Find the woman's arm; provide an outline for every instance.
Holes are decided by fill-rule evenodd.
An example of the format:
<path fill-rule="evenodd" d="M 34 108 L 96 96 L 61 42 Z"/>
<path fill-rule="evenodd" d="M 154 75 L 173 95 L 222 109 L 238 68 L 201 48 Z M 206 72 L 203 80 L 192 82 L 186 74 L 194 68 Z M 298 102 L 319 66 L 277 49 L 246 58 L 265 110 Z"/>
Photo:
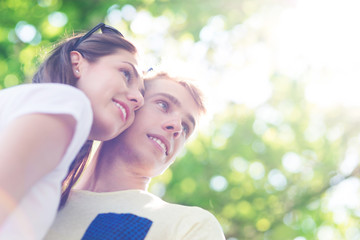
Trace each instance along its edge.
<path fill-rule="evenodd" d="M 30 114 L 19 117 L 6 127 L 4 131 L 0 133 L 0 225 L 3 223 L 7 216 L 11 213 L 31 187 L 41 178 L 55 168 L 62 158 L 71 141 L 75 130 L 76 122 L 72 116 L 61 114 Z"/>

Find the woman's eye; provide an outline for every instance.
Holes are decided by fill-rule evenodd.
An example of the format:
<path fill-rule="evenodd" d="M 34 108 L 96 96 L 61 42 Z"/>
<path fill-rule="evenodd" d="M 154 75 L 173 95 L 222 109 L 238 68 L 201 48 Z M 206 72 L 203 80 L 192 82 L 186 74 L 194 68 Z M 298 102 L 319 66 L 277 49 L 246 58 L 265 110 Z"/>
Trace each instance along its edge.
<path fill-rule="evenodd" d="M 129 82 L 131 79 L 131 73 L 130 72 L 126 70 L 122 70 L 122 72 L 127 82 Z"/>

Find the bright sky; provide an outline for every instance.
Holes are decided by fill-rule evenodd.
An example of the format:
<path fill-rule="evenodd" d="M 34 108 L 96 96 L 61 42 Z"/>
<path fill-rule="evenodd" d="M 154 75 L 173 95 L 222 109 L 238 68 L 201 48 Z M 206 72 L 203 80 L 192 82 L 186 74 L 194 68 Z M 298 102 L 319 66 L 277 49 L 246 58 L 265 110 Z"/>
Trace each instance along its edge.
<path fill-rule="evenodd" d="M 213 16 L 199 34 L 201 40 L 195 43 L 191 38 L 174 39 L 169 35 L 170 21 L 166 16 L 152 17 L 147 11 L 138 11 L 130 5 L 121 6 L 115 5 L 108 9 L 107 22 L 120 29 L 126 29 L 123 25 L 125 21 L 131 21 L 131 33 L 126 33 L 127 36 L 136 36 L 135 42 L 144 50 L 144 66 L 160 66 L 164 69 L 201 80 L 200 85 L 210 97 L 210 114 L 221 110 L 228 101 L 245 104 L 251 107 L 256 107 L 266 101 L 272 93 L 271 85 L 268 78 L 275 72 L 279 72 L 293 81 L 303 81 L 307 83 L 306 96 L 308 100 L 323 106 L 329 107 L 339 104 L 350 106 L 360 106 L 360 98 L 357 93 L 360 86 L 360 0 L 276 0 L 270 5 L 265 5 L 248 19 L 230 29 L 225 29 L 226 19 L 222 16 Z M 35 44 L 42 39 L 33 25 L 22 21 L 17 24 L 15 31 L 17 36 L 24 42 Z M 59 12 L 55 12 L 48 17 L 49 23 L 55 28 L 64 26 L 68 20 L 66 14 Z M 210 58 L 206 53 L 211 46 L 213 54 Z M 154 57 L 154 52 L 162 58 Z M 151 50 L 153 54 L 147 54 Z"/>
<path fill-rule="evenodd" d="M 146 64 L 155 66 L 159 65 L 163 68 L 182 75 L 190 76 L 196 79 L 200 79 L 200 86 L 209 96 L 210 115 L 223 109 L 226 103 L 230 101 L 256 107 L 265 102 L 272 95 L 272 87 L 268 80 L 275 71 L 289 77 L 289 81 L 302 81 L 307 83 L 306 94 L 307 100 L 322 106 L 331 107 L 337 104 L 360 106 L 360 98 L 358 94 L 360 83 L 360 24 L 360 0 L 299 0 L 297 1 L 280 1 L 272 6 L 266 6 L 244 22 L 233 27 L 225 30 L 225 19 L 221 16 L 215 16 L 209 20 L 200 33 L 200 41 L 195 43 L 191 39 L 179 41 L 167 35 L 170 21 L 165 17 L 153 18 L 148 12 L 140 12 L 136 13 L 130 8 L 123 12 L 128 12 L 127 16 L 134 19 L 131 25 L 131 29 L 137 37 L 138 46 L 155 51 L 161 57 L 160 61 L 145 54 Z M 121 13 L 117 9 L 109 18 L 116 24 L 116 15 Z M 206 52 L 209 46 L 213 46 L 211 58 L 206 57 Z"/>
<path fill-rule="evenodd" d="M 279 62 L 284 68 L 293 69 L 289 64 L 294 63 L 298 64 L 294 72 L 289 74 L 296 74 L 296 70 L 300 71 L 310 67 L 309 71 L 302 80 L 308 82 L 307 95 L 308 100 L 326 106 L 331 106 L 338 103 L 346 105 L 360 105 L 360 98 L 358 92 L 360 85 L 360 30 L 359 26 L 360 20 L 360 1 L 354 0 L 302 0 L 297 2 L 296 7 L 285 10 L 280 18 L 279 24 L 275 27 L 276 31 L 275 40 L 276 50 L 279 54 Z M 290 63 L 286 61 L 293 59 Z"/>

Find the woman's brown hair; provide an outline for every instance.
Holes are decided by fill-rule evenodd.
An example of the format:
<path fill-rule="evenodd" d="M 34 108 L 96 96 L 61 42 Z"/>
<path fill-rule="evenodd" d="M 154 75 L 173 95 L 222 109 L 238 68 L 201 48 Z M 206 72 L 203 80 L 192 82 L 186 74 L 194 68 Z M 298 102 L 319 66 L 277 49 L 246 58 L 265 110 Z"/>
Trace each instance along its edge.
<path fill-rule="evenodd" d="M 48 58 L 43 62 L 33 77 L 33 83 L 56 83 L 67 84 L 72 86 L 76 86 L 77 79 L 74 75 L 70 57 L 70 51 L 78 51 L 88 61 L 92 63 L 96 62 L 99 58 L 113 54 L 119 49 L 126 50 L 131 53 L 136 54 L 137 50 L 135 46 L 124 38 L 119 34 L 111 33 L 104 33 L 102 34 L 93 34 L 84 40 L 74 48 L 74 46 L 81 36 L 71 37 L 60 43 L 55 48 L 50 54 Z M 93 142 L 92 140 L 88 140 L 82 147 L 70 166 L 68 173 L 62 184 L 62 191 L 59 209 L 65 205 L 71 189 L 80 176 L 87 162 Z"/>

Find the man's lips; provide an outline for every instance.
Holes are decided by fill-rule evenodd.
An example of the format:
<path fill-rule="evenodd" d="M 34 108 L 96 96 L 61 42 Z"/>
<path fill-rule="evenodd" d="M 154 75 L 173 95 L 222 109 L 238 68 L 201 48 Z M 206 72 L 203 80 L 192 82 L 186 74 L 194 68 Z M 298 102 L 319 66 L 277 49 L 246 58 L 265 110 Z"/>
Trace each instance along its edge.
<path fill-rule="evenodd" d="M 155 142 L 160 149 L 162 149 L 162 151 L 166 154 L 164 155 L 168 155 L 169 143 L 164 137 L 156 135 L 148 135 L 148 138 Z"/>
<path fill-rule="evenodd" d="M 128 117 L 129 113 L 129 109 L 127 105 L 120 101 L 115 99 L 111 100 L 113 101 L 116 107 L 120 109 L 121 113 L 122 113 L 123 121 L 126 121 Z"/>

